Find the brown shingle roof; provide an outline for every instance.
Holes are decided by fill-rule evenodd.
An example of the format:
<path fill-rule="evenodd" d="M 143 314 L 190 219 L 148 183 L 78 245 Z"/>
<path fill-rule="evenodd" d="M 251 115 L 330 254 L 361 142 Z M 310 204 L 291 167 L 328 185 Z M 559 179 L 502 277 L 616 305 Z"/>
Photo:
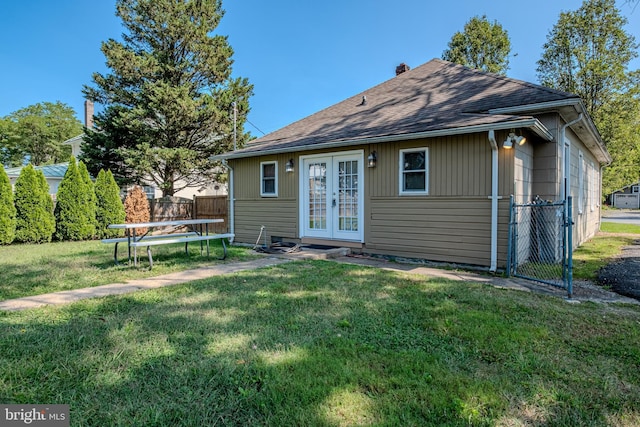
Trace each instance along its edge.
<path fill-rule="evenodd" d="M 528 116 L 489 114 L 490 109 L 502 108 L 579 98 L 574 95 L 503 76 L 481 72 L 438 59 L 434 59 L 426 63 L 345 100 L 253 141 L 243 149 L 236 151 L 233 155 L 256 153 L 277 150 L 309 149 L 316 145 L 418 133 L 486 125 L 503 124 L 532 118 Z"/>

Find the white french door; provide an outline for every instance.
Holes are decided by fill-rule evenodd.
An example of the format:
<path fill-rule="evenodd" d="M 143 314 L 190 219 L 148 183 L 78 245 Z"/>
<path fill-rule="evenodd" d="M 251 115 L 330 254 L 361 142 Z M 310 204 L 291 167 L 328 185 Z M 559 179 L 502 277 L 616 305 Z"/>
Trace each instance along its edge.
<path fill-rule="evenodd" d="M 363 152 L 342 154 L 302 157 L 301 192 L 301 237 L 311 237 L 342 240 L 363 241 Z"/>

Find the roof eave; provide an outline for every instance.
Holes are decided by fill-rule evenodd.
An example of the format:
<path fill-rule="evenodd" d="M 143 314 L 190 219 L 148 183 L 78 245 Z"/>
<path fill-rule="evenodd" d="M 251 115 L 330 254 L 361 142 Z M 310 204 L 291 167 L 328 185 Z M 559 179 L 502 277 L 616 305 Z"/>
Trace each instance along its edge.
<path fill-rule="evenodd" d="M 557 110 L 564 107 L 574 107 L 576 116 L 566 120 L 568 121 L 576 117 L 581 113 L 584 115 L 582 121 L 586 126 L 587 132 L 594 142 L 591 146 L 592 152 L 601 164 L 610 164 L 612 160 L 596 127 L 586 110 L 585 106 L 580 98 L 568 98 L 561 100 L 509 107 L 499 108 L 488 110 L 492 114 L 507 114 L 530 113 L 537 111 L 542 111 Z"/>
<path fill-rule="evenodd" d="M 525 118 L 512 121 L 443 129 L 405 134 L 396 134 L 377 137 L 362 138 L 332 141 L 325 143 L 303 146 L 267 149 L 258 151 L 254 150 L 246 152 L 231 152 L 211 157 L 211 160 L 223 160 L 256 157 L 256 156 L 289 153 L 293 151 L 314 150 L 369 144 L 383 143 L 397 141 L 404 141 L 427 138 L 475 133 L 493 130 L 501 130 L 517 128 L 529 128 L 535 133 L 545 140 L 549 141 L 553 141 L 553 134 L 538 120 L 534 118 Z"/>

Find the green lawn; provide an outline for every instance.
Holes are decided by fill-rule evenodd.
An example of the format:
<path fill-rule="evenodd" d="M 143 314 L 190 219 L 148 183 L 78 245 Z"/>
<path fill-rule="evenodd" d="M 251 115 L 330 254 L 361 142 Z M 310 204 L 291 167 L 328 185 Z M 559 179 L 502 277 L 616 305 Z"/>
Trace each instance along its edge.
<path fill-rule="evenodd" d="M 141 261 L 138 268 L 127 265 L 126 260 L 127 251 L 126 244 L 120 244 L 119 250 L 121 266 L 115 266 L 113 259 L 113 244 L 103 244 L 99 241 L 87 241 L 83 242 L 60 242 L 36 245 L 32 244 L 17 244 L 6 246 L 0 246 L 0 300 L 3 300 L 52 292 L 96 286 L 113 283 L 120 283 L 129 279 L 149 277 L 215 263 L 244 260 L 251 258 L 246 248 L 230 247 L 227 261 L 219 261 L 215 258 L 222 254 L 221 243 L 217 240 L 211 244 L 211 256 L 200 255 L 199 245 L 191 245 L 188 257 L 185 253 L 183 244 L 153 247 L 154 269 L 149 271 L 145 248 L 140 249 Z"/>
<path fill-rule="evenodd" d="M 71 404 L 71 425 L 105 426 L 118 425 L 155 426 L 252 425 L 291 426 L 419 425 L 502 426 L 541 425 L 573 426 L 640 425 L 640 307 L 570 303 L 546 296 L 323 261 L 306 261 L 214 278 L 171 287 L 22 312 L 0 314 L 0 402 Z"/>
<path fill-rule="evenodd" d="M 0 312 L 0 403 L 55 403 L 71 405 L 72 425 L 143 425 L 147 426 L 256 425 L 286 426 L 425 425 L 523 426 L 528 425 L 640 426 L 640 307 L 619 305 L 573 304 L 544 296 L 336 263 L 298 262 L 150 291 L 16 313 Z M 113 266 L 112 246 L 94 242 L 0 246 L 0 299 L 117 282 L 216 263 L 217 246 L 209 260 L 194 247 L 187 257 L 179 245 L 154 249 L 155 269 L 150 273 L 143 259 L 143 267 Z M 599 267 L 633 240 L 631 236 L 599 235 L 575 252 L 575 277 L 592 278 Z M 252 257 L 244 248 L 230 250 L 230 259 L 236 261 Z"/>

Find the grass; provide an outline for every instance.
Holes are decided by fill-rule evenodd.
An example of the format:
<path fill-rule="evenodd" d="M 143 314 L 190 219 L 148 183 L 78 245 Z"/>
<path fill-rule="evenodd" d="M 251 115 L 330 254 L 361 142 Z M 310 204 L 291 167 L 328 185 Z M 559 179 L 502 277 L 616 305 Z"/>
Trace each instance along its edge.
<path fill-rule="evenodd" d="M 182 426 L 223 425 L 311 426 L 396 425 L 501 426 L 536 425 L 576 426 L 633 425 L 640 424 L 640 307 L 585 304 L 574 305 L 546 296 L 325 261 L 305 261 L 198 281 L 177 286 L 16 313 L 0 313 L 0 403 L 70 403 L 72 425 L 101 426 L 109 425 Z"/>
<path fill-rule="evenodd" d="M 121 266 L 115 266 L 113 259 L 113 244 L 103 244 L 99 241 L 86 241 L 84 242 L 60 242 L 37 245 L 17 244 L 6 246 L 0 246 L 0 300 L 36 295 L 44 293 L 61 291 L 121 282 L 130 279 L 148 277 L 220 262 L 216 258 L 222 253 L 220 242 L 211 243 L 211 256 L 201 255 L 197 244 L 189 248 L 189 256 L 185 254 L 183 245 L 157 246 L 153 248 L 154 267 L 152 271 L 148 271 L 148 263 L 144 249 L 138 251 L 141 256 L 139 267 L 135 268 L 126 264 L 126 244 L 119 247 Z M 231 247 L 228 252 L 228 262 L 249 259 L 249 252 L 243 248 Z"/>
<path fill-rule="evenodd" d="M 574 251 L 573 262 L 574 267 L 573 274 L 574 279 L 597 280 L 597 275 L 599 270 L 610 262 L 610 260 L 620 254 L 624 246 L 631 245 L 637 238 L 630 235 L 635 234 L 640 234 L 640 227 L 635 225 L 609 222 L 603 222 L 601 225 L 601 233 L 583 244 L 578 249 Z"/>

